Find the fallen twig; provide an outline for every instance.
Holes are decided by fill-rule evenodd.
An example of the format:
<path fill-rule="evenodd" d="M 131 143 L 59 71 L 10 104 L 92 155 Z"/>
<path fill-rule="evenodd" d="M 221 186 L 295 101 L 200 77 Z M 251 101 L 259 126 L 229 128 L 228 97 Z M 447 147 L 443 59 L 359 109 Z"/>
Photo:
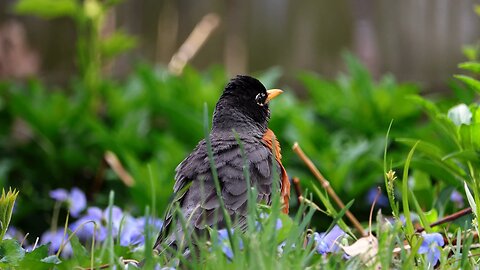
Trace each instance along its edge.
<path fill-rule="evenodd" d="M 133 186 L 135 181 L 134 181 L 133 177 L 129 174 L 120 161 L 116 155 L 116 154 L 110 151 L 106 151 L 104 155 L 104 158 L 107 163 L 118 176 L 125 185 L 129 187 Z"/>
<path fill-rule="evenodd" d="M 172 57 L 168 65 L 169 71 L 176 75 L 178 75 L 182 73 L 185 66 L 190 60 L 198 51 L 203 45 L 214 30 L 219 26 L 220 22 L 220 18 L 217 14 L 213 13 L 209 13 L 203 17 L 193 30 L 186 40 Z"/>
<path fill-rule="evenodd" d="M 305 154 L 302 150 L 297 142 L 295 142 L 292 148 L 295 153 L 302 159 L 310 170 L 321 184 L 324 189 L 326 190 L 330 197 L 332 197 L 336 204 L 341 208 L 345 208 L 344 204 L 338 196 L 330 185 L 329 181 L 327 181 L 324 177 L 309 158 Z M 346 215 L 352 223 L 356 229 L 360 232 L 363 237 L 367 235 L 359 222 L 351 212 L 347 209 Z"/>
<path fill-rule="evenodd" d="M 301 190 L 300 181 L 298 177 L 293 177 L 292 181 L 294 186 L 295 191 L 297 195 L 298 203 L 301 203 L 303 199 L 302 191 Z"/>
<path fill-rule="evenodd" d="M 455 220 L 472 212 L 472 210 L 470 207 L 461 210 L 457 212 L 447 216 L 437 221 L 430 224 L 430 227 L 438 226 L 439 225 Z M 419 233 L 425 230 L 423 227 L 420 227 L 416 229 L 416 232 Z"/>

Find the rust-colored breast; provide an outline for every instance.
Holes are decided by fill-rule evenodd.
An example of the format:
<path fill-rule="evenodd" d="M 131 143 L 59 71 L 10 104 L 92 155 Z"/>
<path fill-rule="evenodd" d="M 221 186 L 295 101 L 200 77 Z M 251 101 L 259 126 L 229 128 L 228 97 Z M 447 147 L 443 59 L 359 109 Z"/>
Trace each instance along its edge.
<path fill-rule="evenodd" d="M 280 165 L 281 171 L 281 179 L 282 183 L 281 188 L 281 195 L 283 206 L 283 212 L 288 214 L 289 208 L 290 186 L 289 178 L 285 169 L 281 161 L 282 156 L 281 155 L 281 150 L 280 145 L 277 139 L 272 130 L 268 129 L 267 130 L 263 137 L 263 140 L 266 146 L 274 150 L 275 157 L 277 161 Z"/>

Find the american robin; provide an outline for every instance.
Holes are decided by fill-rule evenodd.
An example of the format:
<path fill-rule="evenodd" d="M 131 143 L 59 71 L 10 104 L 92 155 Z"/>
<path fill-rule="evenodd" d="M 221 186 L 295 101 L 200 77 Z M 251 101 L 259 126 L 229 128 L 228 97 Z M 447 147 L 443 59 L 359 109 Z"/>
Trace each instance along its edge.
<path fill-rule="evenodd" d="M 227 211 L 236 228 L 245 229 L 247 212 L 247 183 L 245 179 L 243 170 L 245 157 L 248 166 L 251 185 L 257 188 L 258 193 L 257 202 L 262 202 L 270 205 L 272 201 L 272 192 L 281 192 L 280 198 L 283 202 L 282 211 L 288 214 L 288 207 L 290 188 L 289 178 L 281 162 L 280 146 L 274 134 L 268 127 L 270 112 L 268 102 L 283 92 L 278 89 L 267 90 L 260 81 L 252 77 L 239 75 L 232 79 L 226 86 L 216 105 L 213 117 L 212 128 L 209 135 L 213 154 L 213 158 L 221 188 L 221 194 Z M 173 201 L 164 221 L 164 225 L 155 244 L 155 249 L 161 252 L 166 245 L 178 249 L 180 238 L 188 237 L 192 232 L 199 233 L 205 232 L 206 226 L 212 226 L 220 229 L 225 227 L 225 221 L 220 209 L 220 202 L 217 194 L 209 160 L 206 140 L 201 140 L 190 155 L 181 162 L 176 169 Z M 183 216 L 189 231 L 185 234 L 177 215 L 173 213 L 174 205 L 178 205 L 180 212 Z M 240 147 L 234 134 L 237 134 L 244 148 L 244 156 L 242 156 Z M 273 184 L 274 179 L 280 180 L 278 185 Z M 274 159 L 276 168 L 271 165 Z M 280 190 L 271 190 L 277 186 Z"/>

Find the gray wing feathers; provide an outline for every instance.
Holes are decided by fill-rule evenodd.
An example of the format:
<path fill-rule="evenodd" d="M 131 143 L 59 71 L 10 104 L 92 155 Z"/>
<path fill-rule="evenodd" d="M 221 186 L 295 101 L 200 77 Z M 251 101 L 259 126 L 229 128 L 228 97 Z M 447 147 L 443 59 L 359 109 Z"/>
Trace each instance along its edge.
<path fill-rule="evenodd" d="M 188 157 L 177 166 L 175 179 L 174 192 L 178 192 L 190 182 L 191 185 L 179 201 L 182 213 L 187 221 L 193 226 L 196 231 L 203 230 L 205 226 L 216 226 L 220 228 L 224 226 L 223 216 L 220 211 L 220 202 L 217 196 L 206 147 L 206 143 L 203 139 Z M 213 154 L 223 197 L 228 213 L 239 228 L 244 229 L 246 225 L 247 205 L 247 186 L 243 171 L 244 163 L 239 146 L 233 136 L 219 136 L 211 139 Z M 278 177 L 272 177 L 272 152 L 258 139 L 254 140 L 251 138 L 242 140 L 249 168 L 250 177 L 252 186 L 256 186 L 259 194 L 257 200 L 271 203 L 272 180 Z M 183 234 L 181 228 L 177 225 L 174 234 Z M 277 165 L 276 171 L 280 176 L 280 169 Z M 171 214 L 166 218 L 172 219 Z"/>

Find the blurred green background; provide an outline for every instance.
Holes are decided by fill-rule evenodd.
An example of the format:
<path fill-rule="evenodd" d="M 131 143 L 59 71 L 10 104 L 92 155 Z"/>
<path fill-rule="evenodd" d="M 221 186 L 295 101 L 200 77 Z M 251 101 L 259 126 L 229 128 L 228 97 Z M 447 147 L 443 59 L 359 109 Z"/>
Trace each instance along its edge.
<path fill-rule="evenodd" d="M 365 199 L 369 189 L 384 185 L 383 156 L 386 143 L 392 167 L 401 167 L 410 143 L 385 142 L 385 135 L 392 120 L 391 138 L 410 137 L 444 143 L 433 123 L 426 122 L 419 93 L 438 100 L 440 109 L 447 109 L 460 102 L 474 102 L 473 90 L 452 80 L 451 74 L 458 72 L 457 63 L 463 61 L 462 44 L 474 43 L 480 31 L 472 1 L 304 1 L 300 4 L 293 1 L 208 1 L 24 0 L 0 2 L 0 187 L 16 186 L 21 192 L 14 216 L 14 225 L 34 234 L 42 233 L 50 222 L 53 203 L 47 193 L 54 188 L 79 186 L 87 193 L 90 204 L 106 205 L 108 190 L 116 190 L 118 204 L 128 210 L 140 213 L 156 198 L 156 207 L 160 216 L 171 195 L 175 167 L 203 137 L 203 104 L 207 102 L 210 114 L 226 82 L 233 74 L 244 73 L 255 75 L 268 87 L 283 88 L 287 92 L 272 103 L 272 117 L 270 125 L 281 141 L 285 165 L 290 176 L 299 176 L 305 189 L 316 182 L 290 148 L 296 140 L 317 165 L 344 201 L 357 200 L 352 208 L 362 221 L 367 220 L 370 203 Z M 419 161 L 414 187 L 423 208 L 431 209 L 437 195 L 463 184 L 455 171 L 440 177 L 437 172 L 441 162 L 427 166 Z M 193 30 L 196 34 L 186 43 L 191 47 L 179 49 Z M 292 192 L 292 208 L 296 207 L 296 195 Z M 119 159 L 111 161 L 111 152 Z M 475 51 L 472 46 L 463 51 Z"/>

